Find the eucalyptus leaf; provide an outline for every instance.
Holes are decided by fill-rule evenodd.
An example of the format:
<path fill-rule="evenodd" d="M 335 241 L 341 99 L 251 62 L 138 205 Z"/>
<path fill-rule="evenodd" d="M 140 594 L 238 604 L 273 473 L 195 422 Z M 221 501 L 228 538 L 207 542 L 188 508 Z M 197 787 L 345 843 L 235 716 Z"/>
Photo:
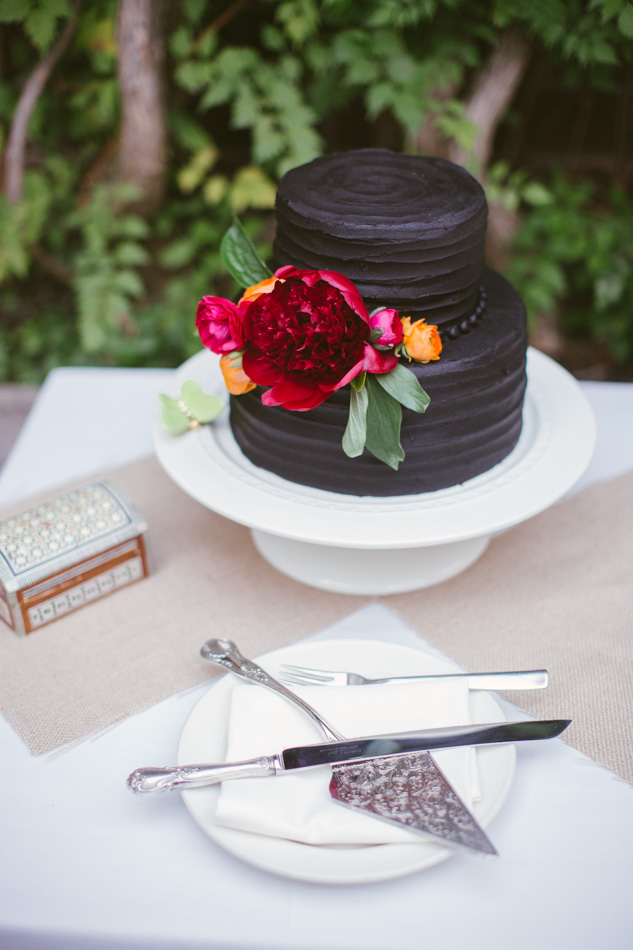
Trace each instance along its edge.
<path fill-rule="evenodd" d="M 368 373 L 366 387 L 368 394 L 366 448 L 377 458 L 396 471 L 400 462 L 404 460 L 405 455 L 400 442 L 400 430 L 402 418 L 402 408 L 400 402 L 391 396 L 377 381 L 375 375 Z"/>
<path fill-rule="evenodd" d="M 395 368 L 388 373 L 375 375 L 376 382 L 390 395 L 400 403 L 406 407 L 420 413 L 424 412 L 430 403 L 430 398 L 420 385 L 414 373 L 399 362 Z"/>
<path fill-rule="evenodd" d="M 182 385 L 179 400 L 161 392 L 158 396 L 158 402 L 161 409 L 161 428 L 173 435 L 179 435 L 188 430 L 213 421 L 219 414 L 225 406 L 225 400 L 218 396 L 204 393 L 197 382 L 193 380 L 186 380 Z"/>
<path fill-rule="evenodd" d="M 367 423 L 368 391 L 365 386 L 359 390 L 352 387 L 350 391 L 350 406 L 348 422 L 342 440 L 342 446 L 346 455 L 351 458 L 355 458 L 361 455 L 365 446 Z"/>
<path fill-rule="evenodd" d="M 172 435 L 179 435 L 185 432 L 189 429 L 189 418 L 182 411 L 178 405 L 178 401 L 161 392 L 157 397 L 161 412 L 161 416 L 160 423 L 162 428 Z"/>
<path fill-rule="evenodd" d="M 186 380 L 181 386 L 181 400 L 195 419 L 202 424 L 206 424 L 212 421 L 218 416 L 225 406 L 225 400 L 219 396 L 205 393 L 195 380 Z"/>
<path fill-rule="evenodd" d="M 220 247 L 222 257 L 229 271 L 241 287 L 248 287 L 270 278 L 272 274 L 260 257 L 237 217 L 223 238 Z"/>

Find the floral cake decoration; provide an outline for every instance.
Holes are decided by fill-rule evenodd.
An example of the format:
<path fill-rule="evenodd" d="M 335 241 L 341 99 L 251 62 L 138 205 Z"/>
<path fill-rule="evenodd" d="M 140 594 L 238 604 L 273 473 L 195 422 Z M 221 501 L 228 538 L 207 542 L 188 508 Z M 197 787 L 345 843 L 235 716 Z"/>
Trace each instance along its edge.
<path fill-rule="evenodd" d="M 423 363 L 439 359 L 442 345 L 436 326 L 401 316 L 396 309 L 379 308 L 369 313 L 355 284 L 343 275 L 330 270 L 301 270 L 289 264 L 270 273 L 237 218 L 222 240 L 221 251 L 225 264 L 239 285 L 246 288 L 238 302 L 215 296 L 204 296 L 197 306 L 196 325 L 203 345 L 220 356 L 220 365 L 228 392 L 237 397 L 259 386 L 265 389 L 261 397 L 262 404 L 302 412 L 316 408 L 338 390 L 350 385 L 350 406 L 348 422 L 342 440 L 343 451 L 351 458 L 360 456 L 365 449 L 395 470 L 405 455 L 399 440 L 403 406 L 420 413 L 425 411 L 431 400 L 401 357 Z"/>

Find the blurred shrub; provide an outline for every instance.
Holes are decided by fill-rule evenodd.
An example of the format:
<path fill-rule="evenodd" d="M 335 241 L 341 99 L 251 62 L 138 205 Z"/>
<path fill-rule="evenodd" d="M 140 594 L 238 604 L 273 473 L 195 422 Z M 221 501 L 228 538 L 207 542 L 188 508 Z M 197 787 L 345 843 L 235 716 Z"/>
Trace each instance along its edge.
<path fill-rule="evenodd" d="M 159 214 L 148 220 L 134 212 L 134 196 L 117 184 L 115 163 L 121 107 L 117 77 L 116 0 L 95 0 L 83 5 L 75 38 L 39 98 L 30 121 L 22 202 L 11 206 L 0 193 L 0 378 L 34 382 L 57 364 L 177 365 L 200 347 L 192 325 L 196 301 L 207 292 L 229 296 L 236 291 L 221 262 L 218 249 L 221 236 L 237 210 L 263 257 L 269 256 L 276 179 L 285 171 L 326 151 L 375 145 L 415 151 L 421 129 L 430 125 L 441 141 L 454 141 L 468 153 L 478 131 L 464 111 L 468 88 L 505 28 L 518 28 L 534 45 L 534 55 L 559 64 L 567 86 L 613 89 L 617 70 L 632 64 L 633 6 L 625 0 L 550 0 L 546 5 L 497 0 L 474 4 L 461 0 L 275 0 L 256 2 L 192 0 L 169 4 L 165 99 L 169 132 L 169 190 Z M 633 322 L 630 219 L 624 192 L 613 189 L 598 201 L 590 181 L 540 180 L 498 163 L 487 171 L 489 196 L 523 215 L 510 275 L 535 315 L 561 310 L 567 327 L 605 341 L 617 360 L 630 359 Z M 0 149 L 5 144 L 23 85 L 72 12 L 71 0 L 0 0 Z"/>
<path fill-rule="evenodd" d="M 514 240 L 515 256 L 507 275 L 521 293 L 533 322 L 540 315 L 561 310 L 561 330 L 571 335 L 581 335 L 605 345 L 615 362 L 624 363 L 633 359 L 633 220 L 630 201 L 616 185 L 598 199 L 595 186 L 589 181 L 568 182 L 560 172 L 554 175 L 542 200 L 525 212 L 520 229 Z"/>

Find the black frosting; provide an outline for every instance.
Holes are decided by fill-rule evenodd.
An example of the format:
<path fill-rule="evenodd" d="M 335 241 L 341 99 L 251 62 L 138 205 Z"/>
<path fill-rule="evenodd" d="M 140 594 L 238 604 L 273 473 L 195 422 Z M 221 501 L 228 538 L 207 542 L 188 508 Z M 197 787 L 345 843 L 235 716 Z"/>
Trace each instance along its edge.
<path fill-rule="evenodd" d="M 325 156 L 287 173 L 279 184 L 276 203 L 277 231 L 273 252 L 276 267 L 289 262 L 300 268 L 337 270 L 353 280 L 371 310 L 380 305 L 393 307 L 415 319 L 423 316 L 437 326 L 469 316 L 475 306 L 482 268 L 487 209 L 484 193 L 477 181 L 460 167 L 442 159 L 403 155 L 378 148 Z"/>
<path fill-rule="evenodd" d="M 401 439 L 406 457 L 396 472 L 366 452 L 354 460 L 344 454 L 340 443 L 348 420 L 349 388 L 338 391 L 314 411 L 296 412 L 261 405 L 261 388 L 231 399 L 231 426 L 239 447 L 253 463 L 296 483 L 344 494 L 384 496 L 429 492 L 455 485 L 490 469 L 509 454 L 520 436 L 525 385 L 526 321 L 523 303 L 506 280 L 483 267 L 483 246 L 487 210 L 482 188 L 465 170 L 441 159 L 401 155 L 382 150 L 365 150 L 327 156 L 289 172 L 279 184 L 277 203 L 277 235 L 274 246 L 275 265 L 292 264 L 300 268 L 336 270 L 356 282 L 370 311 L 379 305 L 395 307 L 402 316 L 422 317 L 438 325 L 445 345 L 440 360 L 425 364 L 407 362 L 432 400 L 424 415 L 404 409 Z"/>
<path fill-rule="evenodd" d="M 517 442 L 521 429 L 525 374 L 526 333 L 524 309 L 520 299 L 508 282 L 495 272 L 485 272 L 483 282 L 490 302 L 478 326 L 446 346 L 439 361 L 426 364 L 407 362 L 432 400 L 424 415 L 403 408 L 401 440 L 406 456 L 396 472 L 366 452 L 360 458 L 350 459 L 344 453 L 340 443 L 348 419 L 349 389 L 339 390 L 318 408 L 304 413 L 261 405 L 261 389 L 231 399 L 231 423 L 238 446 L 253 463 L 294 482 L 346 494 L 382 496 L 413 494 L 432 491 L 458 484 L 487 470 L 505 458 Z"/>

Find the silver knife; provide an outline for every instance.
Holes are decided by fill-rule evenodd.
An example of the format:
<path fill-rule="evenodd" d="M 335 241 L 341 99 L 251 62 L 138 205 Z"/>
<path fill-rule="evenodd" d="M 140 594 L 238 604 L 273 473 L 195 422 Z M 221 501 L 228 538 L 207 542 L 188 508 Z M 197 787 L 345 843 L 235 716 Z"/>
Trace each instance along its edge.
<path fill-rule="evenodd" d="M 410 732 L 388 734 L 292 747 L 277 753 L 238 762 L 170 767 L 148 767 L 135 770 L 127 779 L 128 786 L 136 793 L 170 790 L 176 788 L 195 788 L 234 779 L 273 776 L 285 772 L 328 764 L 332 765 L 437 749 L 552 738 L 561 734 L 572 720 L 535 720 L 448 727 Z"/>

